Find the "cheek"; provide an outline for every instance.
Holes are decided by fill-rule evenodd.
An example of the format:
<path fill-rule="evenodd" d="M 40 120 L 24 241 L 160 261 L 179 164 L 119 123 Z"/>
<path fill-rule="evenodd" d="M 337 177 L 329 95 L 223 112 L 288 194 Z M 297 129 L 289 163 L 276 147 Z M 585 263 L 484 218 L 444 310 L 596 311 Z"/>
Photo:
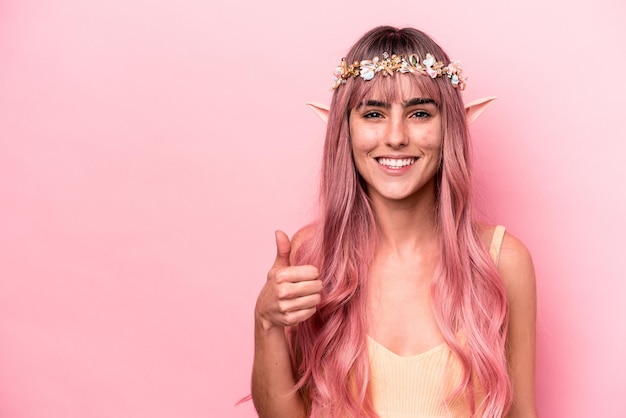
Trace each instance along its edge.
<path fill-rule="evenodd" d="M 434 152 L 438 152 L 440 151 L 442 147 L 442 143 L 441 139 L 434 139 L 430 141 L 425 145 L 429 150 L 430 150 Z"/>
<path fill-rule="evenodd" d="M 352 158 L 356 169 L 359 174 L 363 175 L 363 171 L 365 168 L 365 162 L 368 158 L 368 155 L 372 148 L 369 141 L 361 135 L 351 135 L 351 144 Z"/>
<path fill-rule="evenodd" d="M 431 154 L 433 155 L 435 160 L 437 161 L 437 165 L 440 166 L 443 158 L 443 139 L 440 135 L 438 138 L 433 140 L 430 145 Z"/>
<path fill-rule="evenodd" d="M 437 151 L 437 152 L 441 149 L 443 141 L 441 130 L 440 128 L 433 128 L 424 133 L 419 141 L 421 146 L 425 149 L 432 151 Z"/>
<path fill-rule="evenodd" d="M 378 143 L 377 139 L 377 133 L 369 131 L 365 132 L 361 130 L 362 131 L 355 132 L 351 130 L 350 134 L 352 150 L 356 158 L 360 154 L 366 154 L 371 151 L 376 147 Z"/>

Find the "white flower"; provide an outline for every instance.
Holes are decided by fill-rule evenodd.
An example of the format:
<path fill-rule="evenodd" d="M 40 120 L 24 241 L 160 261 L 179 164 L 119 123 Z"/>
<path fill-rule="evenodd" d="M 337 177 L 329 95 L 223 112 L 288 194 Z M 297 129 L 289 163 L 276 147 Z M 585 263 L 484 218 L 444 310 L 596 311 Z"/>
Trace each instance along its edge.
<path fill-rule="evenodd" d="M 434 57 L 429 53 L 428 53 L 422 63 L 423 63 L 424 66 L 428 68 L 432 67 L 435 63 L 436 62 Z"/>
<path fill-rule="evenodd" d="M 376 65 L 375 63 L 371 62 L 362 61 L 361 63 L 360 76 L 365 80 L 369 80 L 373 79 L 374 75 L 375 75 Z"/>

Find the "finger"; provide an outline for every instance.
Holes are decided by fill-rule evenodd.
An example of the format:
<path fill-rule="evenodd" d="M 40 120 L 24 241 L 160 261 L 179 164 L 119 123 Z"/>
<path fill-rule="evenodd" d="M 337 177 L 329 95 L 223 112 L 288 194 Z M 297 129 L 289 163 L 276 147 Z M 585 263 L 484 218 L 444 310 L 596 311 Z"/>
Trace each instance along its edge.
<path fill-rule="evenodd" d="M 277 230 L 275 233 L 277 252 L 276 258 L 273 267 L 285 267 L 290 266 L 290 259 L 291 246 L 289 238 L 283 231 Z"/>
<path fill-rule="evenodd" d="M 322 288 L 323 286 L 321 280 L 313 280 L 309 281 L 305 281 L 294 283 L 289 282 L 280 284 L 276 287 L 276 292 L 278 299 L 283 300 L 288 299 L 292 299 L 310 295 L 321 294 Z"/>
<path fill-rule="evenodd" d="M 281 300 L 278 303 L 278 311 L 284 314 L 300 310 L 308 309 L 316 307 L 321 301 L 321 295 L 318 293 L 291 299 Z"/>
<path fill-rule="evenodd" d="M 314 307 L 311 308 L 294 311 L 289 312 L 283 315 L 283 326 L 293 326 L 304 321 L 308 319 L 318 310 Z"/>
<path fill-rule="evenodd" d="M 292 266 L 278 269 L 274 272 L 275 276 L 276 283 L 288 283 L 286 282 L 295 283 L 305 281 L 315 280 L 319 278 L 319 270 L 315 266 L 307 265 L 303 265 L 301 266 Z"/>

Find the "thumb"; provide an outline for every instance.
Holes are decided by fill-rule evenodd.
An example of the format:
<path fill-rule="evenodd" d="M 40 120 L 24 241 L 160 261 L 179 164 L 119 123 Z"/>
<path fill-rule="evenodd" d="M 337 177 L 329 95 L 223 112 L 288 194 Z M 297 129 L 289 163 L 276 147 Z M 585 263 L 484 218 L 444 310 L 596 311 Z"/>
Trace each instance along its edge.
<path fill-rule="evenodd" d="M 277 252 L 276 259 L 273 267 L 285 267 L 290 266 L 290 258 L 291 246 L 289 238 L 283 231 L 277 230 L 275 233 Z"/>

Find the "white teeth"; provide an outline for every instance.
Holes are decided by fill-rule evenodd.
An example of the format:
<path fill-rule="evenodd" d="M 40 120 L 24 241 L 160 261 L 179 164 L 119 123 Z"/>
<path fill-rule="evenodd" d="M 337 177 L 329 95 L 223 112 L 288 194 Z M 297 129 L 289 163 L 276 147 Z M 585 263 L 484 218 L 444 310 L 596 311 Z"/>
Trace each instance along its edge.
<path fill-rule="evenodd" d="M 393 168 L 398 168 L 410 165 L 414 163 L 416 159 L 414 158 L 397 159 L 385 158 L 378 158 L 377 161 L 382 165 Z"/>

